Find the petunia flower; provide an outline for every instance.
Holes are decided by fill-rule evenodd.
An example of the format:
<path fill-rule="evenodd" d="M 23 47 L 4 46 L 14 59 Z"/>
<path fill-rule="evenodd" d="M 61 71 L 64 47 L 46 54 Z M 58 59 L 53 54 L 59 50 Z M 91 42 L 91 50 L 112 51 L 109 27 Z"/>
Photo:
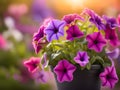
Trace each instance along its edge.
<path fill-rule="evenodd" d="M 120 51 L 119 48 L 115 48 L 115 49 L 111 51 L 107 50 L 106 53 L 109 57 L 113 59 L 117 59 L 119 56 Z"/>
<path fill-rule="evenodd" d="M 112 17 L 113 18 L 108 17 L 104 15 L 103 18 L 106 22 L 106 26 L 110 28 L 111 29 L 115 29 L 115 28 L 120 26 L 119 24 L 118 26 L 116 19 Z"/>
<path fill-rule="evenodd" d="M 39 68 L 40 58 L 32 57 L 28 60 L 26 61 L 24 61 L 24 66 L 28 68 L 28 71 L 33 73 Z"/>
<path fill-rule="evenodd" d="M 34 34 L 32 43 L 36 53 L 40 53 L 39 52 L 46 43 L 47 42 L 44 38 L 44 34 L 45 36 L 44 31 L 45 27 L 42 25 L 39 29 L 37 33 Z"/>
<path fill-rule="evenodd" d="M 45 32 L 47 39 L 48 42 L 51 42 L 53 40 L 58 40 L 60 36 L 64 36 L 64 28 L 65 22 L 63 21 L 58 20 L 54 19 L 50 21 L 49 25 L 45 28 Z"/>
<path fill-rule="evenodd" d="M 33 41 L 37 41 L 42 38 L 44 37 L 44 31 L 45 27 L 42 25 L 41 25 L 37 33 L 34 33 L 33 37 Z"/>
<path fill-rule="evenodd" d="M 117 46 L 119 43 L 118 35 L 117 34 L 115 30 L 116 29 L 111 29 L 107 27 L 105 31 L 105 38 L 110 41 L 110 45 L 115 46 Z"/>
<path fill-rule="evenodd" d="M 101 52 L 103 48 L 106 44 L 106 41 L 100 32 L 94 32 L 94 33 L 87 35 L 86 39 L 88 42 L 88 48 L 91 49 L 95 50 L 97 52 Z"/>
<path fill-rule="evenodd" d="M 79 65 L 83 67 L 86 66 L 87 63 L 88 65 L 89 61 L 89 55 L 88 57 L 87 52 L 81 51 L 80 50 L 74 58 L 74 61 L 79 64 Z"/>
<path fill-rule="evenodd" d="M 89 15 L 90 17 L 89 21 L 96 25 L 96 27 L 100 30 L 105 30 L 105 26 L 103 22 L 102 21 L 101 17 L 94 12 L 94 11 L 89 9 L 85 9 L 84 12 L 85 13 Z"/>
<path fill-rule="evenodd" d="M 102 82 L 102 86 L 107 86 L 111 88 L 114 88 L 115 85 L 118 81 L 118 77 L 116 73 L 115 67 L 113 66 L 109 67 L 107 67 L 104 69 L 104 73 L 103 71 L 99 76 Z"/>
<path fill-rule="evenodd" d="M 48 73 L 47 72 L 42 70 L 42 71 L 39 70 L 34 73 L 32 74 L 34 75 L 32 75 L 35 80 L 36 83 L 46 83 L 48 79 Z"/>
<path fill-rule="evenodd" d="M 77 20 L 83 20 L 83 19 L 80 15 L 76 14 L 67 14 L 69 15 L 65 15 L 62 19 L 63 20 L 68 24 L 69 24 L 74 21 Z"/>
<path fill-rule="evenodd" d="M 56 66 L 55 65 L 54 72 L 55 72 L 57 76 L 57 80 L 61 83 L 65 81 L 68 81 L 69 82 L 73 80 L 73 73 L 76 69 L 76 67 L 70 63 L 69 64 L 68 60 L 60 60 Z"/>
<path fill-rule="evenodd" d="M 66 30 L 67 34 L 67 40 L 74 40 L 74 38 L 81 38 L 84 34 L 84 33 L 80 31 L 79 27 L 76 25 L 72 25 L 72 27 L 71 25 L 67 31 Z"/>

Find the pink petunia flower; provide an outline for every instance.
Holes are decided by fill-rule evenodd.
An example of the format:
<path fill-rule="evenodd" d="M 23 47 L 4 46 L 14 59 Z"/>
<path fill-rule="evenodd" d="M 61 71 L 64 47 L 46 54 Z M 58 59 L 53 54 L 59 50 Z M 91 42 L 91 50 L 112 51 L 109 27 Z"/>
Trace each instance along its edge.
<path fill-rule="evenodd" d="M 101 52 L 103 48 L 106 44 L 106 41 L 100 32 L 94 32 L 94 33 L 87 35 L 86 39 L 88 42 L 88 48 L 91 49 L 95 50 L 97 52 Z"/>
<path fill-rule="evenodd" d="M 99 76 L 102 82 L 102 86 L 107 86 L 111 88 L 113 88 L 118 81 L 118 77 L 116 73 L 115 67 L 113 66 L 109 67 L 107 67 L 104 69 L 104 73 L 103 71 Z"/>
<path fill-rule="evenodd" d="M 65 81 L 68 81 L 69 82 L 73 80 L 73 73 L 76 69 L 76 67 L 70 63 L 69 64 L 68 60 L 60 60 L 56 66 L 55 65 L 54 72 L 55 72 L 57 76 L 57 80 L 61 83 Z"/>
<path fill-rule="evenodd" d="M 79 64 L 79 65 L 83 67 L 88 63 L 89 63 L 89 55 L 88 57 L 87 52 L 81 51 L 80 50 L 74 58 L 74 61 Z"/>
<path fill-rule="evenodd" d="M 26 61 L 24 61 L 24 66 L 28 68 L 28 71 L 33 73 L 39 68 L 40 58 L 32 57 L 28 60 Z"/>

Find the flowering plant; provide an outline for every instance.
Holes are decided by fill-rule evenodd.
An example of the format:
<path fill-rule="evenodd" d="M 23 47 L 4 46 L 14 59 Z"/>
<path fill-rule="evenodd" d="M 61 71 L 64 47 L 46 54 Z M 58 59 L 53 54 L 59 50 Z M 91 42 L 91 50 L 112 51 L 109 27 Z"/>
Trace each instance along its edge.
<path fill-rule="evenodd" d="M 37 60 L 39 59 L 34 60 L 26 61 L 24 63 L 28 68 L 30 72 L 34 73 L 37 69 L 41 69 L 39 70 L 46 68 L 47 65 L 50 65 L 54 67 L 53 71 L 54 71 L 57 76 L 57 80 L 62 83 L 62 82 L 67 81 L 69 82 L 73 80 L 73 74 L 76 69 L 77 69 L 76 65 L 79 65 L 82 70 L 86 68 L 88 71 L 91 67 L 91 65 L 98 64 L 99 64 L 104 67 L 104 71 L 99 75 L 103 86 L 108 86 L 112 88 L 113 88 L 116 83 L 117 83 L 118 79 L 112 58 L 112 57 L 107 54 L 106 52 L 110 46 L 115 47 L 119 45 L 119 41 L 116 31 L 117 33 L 117 29 L 119 26 L 115 18 L 111 18 L 106 16 L 101 17 L 94 12 L 94 11 L 87 9 L 85 9 L 80 15 L 76 14 L 72 14 L 66 15 L 61 20 L 50 18 L 45 20 L 43 24 L 44 25 L 41 25 L 37 33 L 34 34 L 33 39 L 33 45 L 36 53 L 42 52 L 41 53 L 42 57 L 40 61 Z"/>

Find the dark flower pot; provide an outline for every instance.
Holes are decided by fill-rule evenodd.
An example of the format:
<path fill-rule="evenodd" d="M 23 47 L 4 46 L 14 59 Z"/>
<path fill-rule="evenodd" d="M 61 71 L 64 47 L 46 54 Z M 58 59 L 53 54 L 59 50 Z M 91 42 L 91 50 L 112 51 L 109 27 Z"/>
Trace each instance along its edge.
<path fill-rule="evenodd" d="M 82 70 L 78 67 L 76 71 L 74 73 L 74 77 L 73 81 L 69 82 L 66 82 L 60 83 L 56 80 L 58 88 L 58 90 L 100 90 L 101 84 L 99 77 L 99 75 L 102 70 L 101 66 L 99 65 L 92 65 L 92 68 L 90 70 L 84 69 L 86 70 Z M 55 76 L 56 78 L 56 75 Z"/>

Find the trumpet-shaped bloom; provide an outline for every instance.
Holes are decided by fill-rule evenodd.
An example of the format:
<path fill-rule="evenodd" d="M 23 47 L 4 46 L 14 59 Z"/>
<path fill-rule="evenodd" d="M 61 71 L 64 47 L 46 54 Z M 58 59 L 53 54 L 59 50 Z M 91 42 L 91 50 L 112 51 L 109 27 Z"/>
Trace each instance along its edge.
<path fill-rule="evenodd" d="M 53 19 L 52 21 L 51 19 L 51 21 L 47 27 L 45 28 L 45 32 L 47 39 L 48 42 L 51 42 L 53 40 L 58 40 L 60 36 L 64 36 L 64 28 L 65 22 L 63 21 Z"/>
<path fill-rule="evenodd" d="M 106 16 L 103 16 L 103 18 L 104 18 L 106 22 L 106 26 L 110 28 L 111 29 L 113 29 L 120 26 L 119 24 L 118 26 L 116 19 L 114 18 L 110 18 Z"/>
<path fill-rule="evenodd" d="M 67 40 L 74 40 L 74 38 L 80 38 L 84 35 L 83 32 L 82 33 L 77 25 L 74 25 L 70 26 L 70 28 L 66 31 L 67 33 Z"/>
<path fill-rule="evenodd" d="M 105 38 L 111 42 L 109 43 L 113 46 L 117 46 L 119 43 L 118 36 L 116 32 L 115 33 L 115 29 L 106 28 L 105 33 Z"/>
<path fill-rule="evenodd" d="M 105 26 L 103 22 L 102 21 L 101 17 L 99 16 L 93 11 L 89 9 L 85 9 L 84 12 L 85 13 L 89 15 L 90 17 L 89 21 L 96 25 L 96 27 L 100 30 L 105 30 Z"/>
<path fill-rule="evenodd" d="M 81 51 L 79 51 L 76 56 L 77 57 L 74 57 L 75 62 L 79 64 L 79 65 L 83 67 L 86 66 L 87 63 L 89 63 L 89 55 L 88 57 L 87 52 Z"/>
<path fill-rule="evenodd" d="M 33 73 L 40 67 L 38 66 L 40 62 L 40 58 L 32 57 L 28 60 L 26 61 L 24 61 L 24 66 L 28 68 L 28 71 Z"/>
<path fill-rule="evenodd" d="M 62 83 L 62 82 L 67 81 L 69 82 L 73 80 L 73 73 L 76 69 L 76 67 L 70 63 L 69 64 L 68 60 L 60 60 L 54 69 L 54 73 L 55 72 L 57 76 L 57 80 Z"/>
<path fill-rule="evenodd" d="M 94 32 L 94 33 L 87 35 L 86 40 L 87 38 L 88 44 L 88 48 L 91 49 L 95 50 L 97 52 L 101 52 L 103 48 L 106 44 L 106 41 L 100 32 Z"/>
<path fill-rule="evenodd" d="M 48 78 L 48 73 L 42 70 L 43 71 L 37 71 L 34 73 L 33 74 L 33 78 L 35 79 L 36 83 L 46 83 Z"/>
<path fill-rule="evenodd" d="M 102 85 L 105 86 L 109 86 L 107 87 L 113 88 L 118 81 L 118 77 L 116 73 L 115 67 L 113 66 L 111 67 L 107 67 L 103 70 L 105 71 L 101 73 L 100 76 L 99 76 L 102 82 Z"/>
<path fill-rule="evenodd" d="M 106 54 L 111 58 L 113 59 L 117 59 L 119 56 L 120 51 L 119 48 L 115 48 L 114 50 L 110 51 L 107 50 Z"/>
<path fill-rule="evenodd" d="M 45 27 L 42 25 L 38 31 L 38 32 L 34 34 L 33 38 L 33 42 L 32 43 L 36 53 L 40 53 L 39 52 L 42 48 L 43 46 L 46 42 L 46 40 L 44 40 L 44 34 L 45 36 L 44 31 Z"/>
<path fill-rule="evenodd" d="M 83 20 L 83 19 L 80 15 L 76 14 L 67 14 L 69 15 L 65 15 L 62 20 L 63 20 L 68 24 L 69 24 L 74 21 L 77 20 Z"/>

